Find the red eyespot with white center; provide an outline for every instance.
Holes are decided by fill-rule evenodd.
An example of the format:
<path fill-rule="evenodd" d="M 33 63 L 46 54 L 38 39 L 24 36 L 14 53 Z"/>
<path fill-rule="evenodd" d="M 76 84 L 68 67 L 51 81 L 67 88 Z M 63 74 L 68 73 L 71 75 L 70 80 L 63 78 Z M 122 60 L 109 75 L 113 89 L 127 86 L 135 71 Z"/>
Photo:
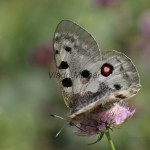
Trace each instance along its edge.
<path fill-rule="evenodd" d="M 111 74 L 112 74 L 114 68 L 113 67 L 111 64 L 106 63 L 102 65 L 101 70 L 101 74 L 106 77 L 107 77 Z"/>

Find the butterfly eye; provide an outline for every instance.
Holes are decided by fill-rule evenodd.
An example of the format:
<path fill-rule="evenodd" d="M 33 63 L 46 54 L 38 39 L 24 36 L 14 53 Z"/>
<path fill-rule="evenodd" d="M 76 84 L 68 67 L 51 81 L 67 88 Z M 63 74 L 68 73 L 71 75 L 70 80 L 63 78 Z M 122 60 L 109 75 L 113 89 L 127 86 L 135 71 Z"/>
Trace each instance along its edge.
<path fill-rule="evenodd" d="M 101 67 L 101 74 L 106 77 L 110 75 L 111 74 L 112 74 L 114 68 L 113 67 L 111 64 L 106 63 L 102 65 L 104 66 Z"/>

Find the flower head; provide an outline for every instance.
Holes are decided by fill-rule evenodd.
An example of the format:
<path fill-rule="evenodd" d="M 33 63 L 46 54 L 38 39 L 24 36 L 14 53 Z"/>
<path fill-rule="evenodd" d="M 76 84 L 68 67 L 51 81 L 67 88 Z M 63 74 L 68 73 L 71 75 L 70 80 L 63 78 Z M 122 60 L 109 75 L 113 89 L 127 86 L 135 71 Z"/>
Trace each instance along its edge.
<path fill-rule="evenodd" d="M 96 113 L 92 113 L 90 117 L 87 119 L 82 121 L 78 124 L 79 130 L 76 131 L 75 134 L 79 135 L 84 133 L 85 134 L 88 136 L 91 136 L 96 134 L 100 132 L 104 132 L 109 129 L 116 128 L 123 124 L 124 122 L 134 114 L 135 110 L 136 109 L 132 110 L 130 109 L 127 104 L 124 104 L 114 103 L 111 107 L 106 110 Z"/>

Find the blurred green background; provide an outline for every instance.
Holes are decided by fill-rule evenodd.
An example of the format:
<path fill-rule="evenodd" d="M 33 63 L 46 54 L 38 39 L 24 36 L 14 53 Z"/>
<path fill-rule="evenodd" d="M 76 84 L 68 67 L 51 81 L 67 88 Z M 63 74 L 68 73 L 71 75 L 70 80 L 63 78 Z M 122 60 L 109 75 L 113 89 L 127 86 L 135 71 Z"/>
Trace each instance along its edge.
<path fill-rule="evenodd" d="M 150 81 L 150 0 L 138 0 L 134 1 L 128 0 L 125 1 L 121 0 L 25 0 L 0 0 L 0 150 L 61 150 L 102 149 L 110 149 L 108 144 L 106 138 L 96 145 L 88 146 L 86 144 L 95 141 L 97 137 L 88 138 L 75 136 L 72 132 L 75 128 L 71 127 L 65 128 L 58 138 L 54 138 L 58 130 L 63 126 L 64 122 L 61 120 L 49 117 L 51 113 L 60 115 L 65 117 L 68 110 L 65 106 L 61 94 L 60 89 L 57 85 L 57 81 L 49 78 L 49 72 L 55 71 L 55 66 L 53 58 L 52 41 L 54 32 L 57 25 L 61 20 L 66 19 L 72 20 L 82 26 L 96 38 L 102 51 L 114 49 L 123 52 L 131 58 L 136 65 L 141 77 L 142 88 L 138 94 L 129 101 L 130 105 L 136 108 L 136 112 L 132 119 L 127 122 L 121 129 L 116 129 L 111 134 L 117 150 L 149 150 L 150 132 L 150 101 L 149 97 Z"/>

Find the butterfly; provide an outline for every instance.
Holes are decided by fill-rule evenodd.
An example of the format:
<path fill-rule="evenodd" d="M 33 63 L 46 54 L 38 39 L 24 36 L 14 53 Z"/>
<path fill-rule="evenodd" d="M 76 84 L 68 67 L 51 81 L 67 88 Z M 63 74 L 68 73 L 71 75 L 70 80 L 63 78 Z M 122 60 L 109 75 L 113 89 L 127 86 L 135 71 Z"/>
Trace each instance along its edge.
<path fill-rule="evenodd" d="M 124 54 L 113 50 L 101 52 L 99 46 L 91 34 L 75 23 L 71 21 L 67 20 L 62 20 L 58 25 L 54 34 L 54 48 L 56 67 L 60 75 L 59 81 L 66 106 L 69 108 L 68 121 L 70 123 L 77 123 L 90 115 L 94 111 L 101 108 L 101 106 L 107 106 L 108 103 L 113 103 L 117 101 L 125 101 L 133 96 L 139 91 L 141 86 L 138 72 L 131 59 Z"/>

